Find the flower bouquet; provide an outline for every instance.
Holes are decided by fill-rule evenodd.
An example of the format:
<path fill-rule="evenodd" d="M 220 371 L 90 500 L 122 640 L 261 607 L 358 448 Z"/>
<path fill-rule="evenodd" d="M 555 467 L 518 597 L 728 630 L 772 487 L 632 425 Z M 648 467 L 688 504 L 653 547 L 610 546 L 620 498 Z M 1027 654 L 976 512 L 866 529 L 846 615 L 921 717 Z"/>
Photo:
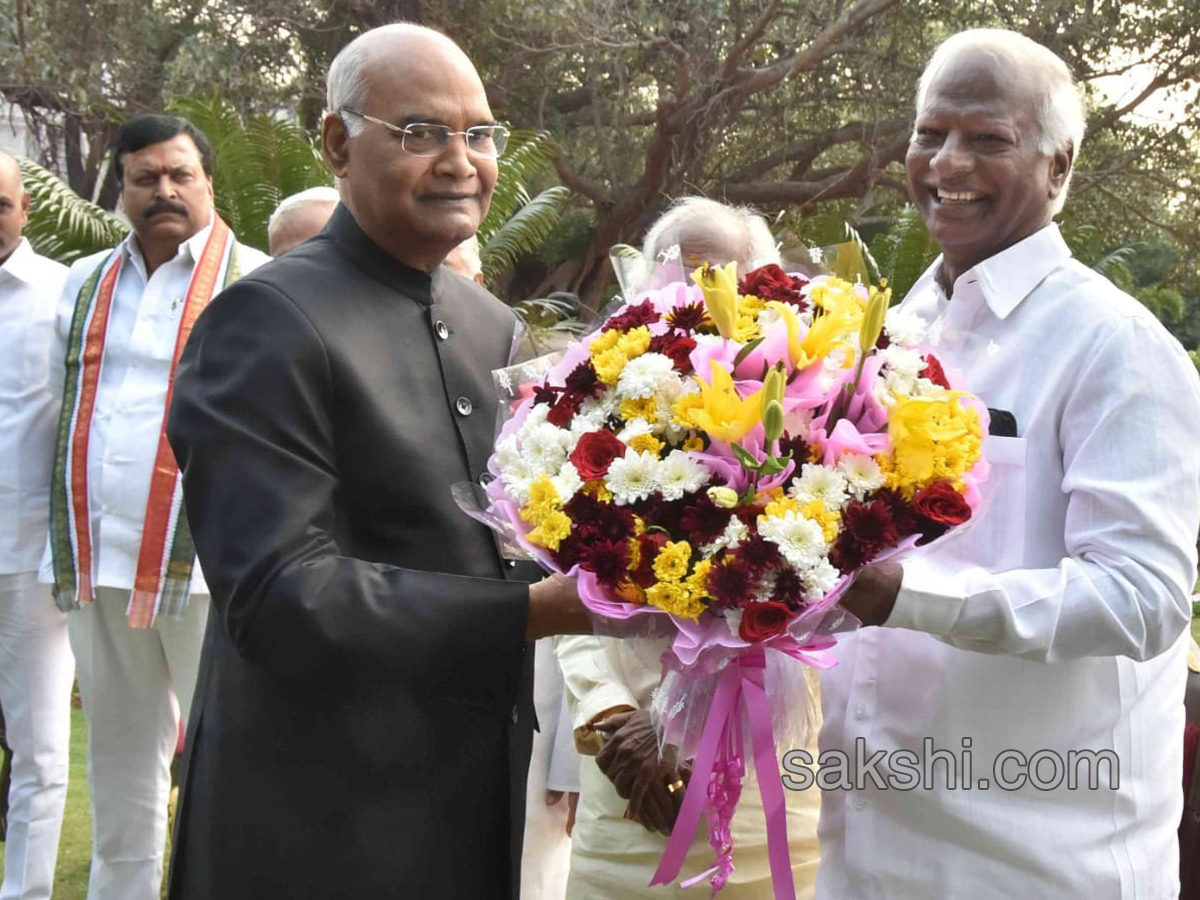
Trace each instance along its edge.
<path fill-rule="evenodd" d="M 604 622 L 634 622 L 651 616 L 674 634 L 653 711 L 664 740 L 692 762 L 692 777 L 654 884 L 676 878 L 702 811 L 706 814 L 717 862 L 705 875 L 719 891 L 733 867 L 729 824 L 742 782 L 748 740 L 768 816 L 769 853 L 777 897 L 793 897 L 771 701 L 769 656 L 824 667 L 842 616 L 835 604 L 860 568 L 943 535 L 971 518 L 986 469 L 980 450 L 988 413 L 974 397 L 951 387 L 935 357 L 919 346 L 920 324 L 888 308 L 890 291 L 823 275 L 809 280 L 772 265 L 751 271 L 740 281 L 733 265 L 697 269 L 690 277 L 637 296 L 605 321 L 599 331 L 569 347 L 503 425 L 489 467 L 494 479 L 486 486 L 490 518 L 549 570 L 576 575 L 581 599 Z"/>

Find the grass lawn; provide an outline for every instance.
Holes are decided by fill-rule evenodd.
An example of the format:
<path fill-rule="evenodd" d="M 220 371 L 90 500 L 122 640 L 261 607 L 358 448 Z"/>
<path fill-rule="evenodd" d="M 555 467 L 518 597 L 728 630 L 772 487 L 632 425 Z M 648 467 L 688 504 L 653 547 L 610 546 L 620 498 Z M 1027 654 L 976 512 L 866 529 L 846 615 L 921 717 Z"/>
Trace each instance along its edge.
<path fill-rule="evenodd" d="M 53 896 L 55 900 L 85 900 L 91 857 L 91 822 L 86 765 L 86 725 L 82 709 L 74 708 L 72 712 L 70 760 L 68 795 L 59 848 Z M 0 874 L 3 874 L 3 861 L 0 857 Z"/>

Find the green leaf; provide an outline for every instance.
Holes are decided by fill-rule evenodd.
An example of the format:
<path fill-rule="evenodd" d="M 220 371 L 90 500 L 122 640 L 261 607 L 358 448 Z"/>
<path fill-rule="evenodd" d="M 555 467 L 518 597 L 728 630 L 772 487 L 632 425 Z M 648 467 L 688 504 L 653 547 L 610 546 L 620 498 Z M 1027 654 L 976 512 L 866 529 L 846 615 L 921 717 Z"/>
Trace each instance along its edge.
<path fill-rule="evenodd" d="M 25 188 L 30 195 L 30 214 L 24 232 L 36 252 L 67 265 L 80 258 L 112 247 L 123 239 L 128 231 L 128 226 L 122 219 L 77 195 L 68 185 L 48 170 L 29 160 L 21 159 L 20 165 Z"/>
<path fill-rule="evenodd" d="M 737 444 L 731 444 L 732 448 L 741 465 L 749 471 L 757 472 L 760 471 L 760 464 L 756 457 Z"/>
<path fill-rule="evenodd" d="M 735 358 L 732 366 L 736 369 L 739 364 L 744 361 L 751 352 L 763 342 L 765 336 L 750 341 L 741 348 Z"/>

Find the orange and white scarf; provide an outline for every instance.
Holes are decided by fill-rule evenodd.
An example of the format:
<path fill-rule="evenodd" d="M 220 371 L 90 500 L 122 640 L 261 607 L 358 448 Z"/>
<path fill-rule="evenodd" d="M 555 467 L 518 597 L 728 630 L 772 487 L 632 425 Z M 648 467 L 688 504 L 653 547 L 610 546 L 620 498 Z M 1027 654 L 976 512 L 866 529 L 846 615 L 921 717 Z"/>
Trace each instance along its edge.
<path fill-rule="evenodd" d="M 63 403 L 59 419 L 51 498 L 51 544 L 58 605 L 65 612 L 94 600 L 94 561 L 88 481 L 88 447 L 104 355 L 107 326 L 123 257 L 118 246 L 83 284 L 78 295 L 67 342 Z M 166 415 L 172 399 L 175 369 L 196 319 L 215 294 L 239 276 L 235 238 L 227 225 L 214 213 L 211 232 L 193 272 L 184 303 L 176 338 L 132 594 L 127 614 L 131 628 L 149 628 L 158 614 L 180 616 L 188 602 L 195 552 L 183 507 L 181 476 L 166 435 Z"/>

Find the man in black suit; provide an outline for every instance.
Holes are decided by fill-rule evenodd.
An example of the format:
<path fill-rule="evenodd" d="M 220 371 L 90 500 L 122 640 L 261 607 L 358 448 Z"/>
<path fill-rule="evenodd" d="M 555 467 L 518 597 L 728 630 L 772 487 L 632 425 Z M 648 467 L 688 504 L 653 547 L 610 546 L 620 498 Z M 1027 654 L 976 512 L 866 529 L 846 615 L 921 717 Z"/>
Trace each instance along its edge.
<path fill-rule="evenodd" d="M 449 250 L 473 233 L 486 213 L 506 132 L 493 121 L 480 79 L 462 51 L 443 35 L 412 25 L 391 25 L 365 33 L 340 52 L 329 73 L 329 112 L 323 124 L 325 155 L 341 182 L 343 201 L 322 234 L 218 296 L 197 324 L 179 367 L 168 431 L 183 474 L 188 516 L 214 600 L 189 736 L 170 884 L 172 900 L 305 897 L 515 898 L 532 714 L 526 640 L 590 628 L 571 581 L 556 577 L 527 586 L 500 559 L 491 533 L 455 508 L 450 485 L 482 476 L 493 441 L 495 398 L 489 371 L 507 362 L 515 316 L 487 292 L 440 265 Z"/>

